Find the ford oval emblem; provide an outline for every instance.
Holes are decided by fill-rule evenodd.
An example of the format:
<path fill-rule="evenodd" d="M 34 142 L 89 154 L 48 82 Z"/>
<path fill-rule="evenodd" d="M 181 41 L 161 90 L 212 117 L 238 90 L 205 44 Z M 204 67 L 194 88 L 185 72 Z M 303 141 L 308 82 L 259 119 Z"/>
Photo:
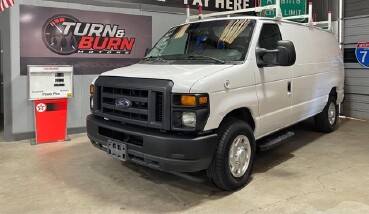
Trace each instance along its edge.
<path fill-rule="evenodd" d="M 115 101 L 115 105 L 119 108 L 126 109 L 130 108 L 132 106 L 132 102 L 124 98 L 117 98 Z"/>

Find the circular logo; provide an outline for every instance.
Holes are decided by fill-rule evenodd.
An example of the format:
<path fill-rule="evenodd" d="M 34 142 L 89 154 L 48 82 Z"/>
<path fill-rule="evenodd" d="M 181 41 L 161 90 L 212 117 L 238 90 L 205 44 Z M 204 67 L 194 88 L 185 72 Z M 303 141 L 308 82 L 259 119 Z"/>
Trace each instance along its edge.
<path fill-rule="evenodd" d="M 43 103 L 39 103 L 36 107 L 36 111 L 41 113 L 46 111 L 47 110 L 47 106 Z"/>
<path fill-rule="evenodd" d="M 71 25 L 62 25 L 66 22 L 71 23 L 76 23 L 79 21 L 72 16 L 68 15 L 58 15 L 49 19 L 44 25 L 42 30 L 42 34 L 44 43 L 49 50 L 60 55 L 69 55 L 77 52 L 77 48 L 78 42 L 76 36 L 74 35 L 75 25 L 77 24 Z"/>
<path fill-rule="evenodd" d="M 117 98 L 115 101 L 115 105 L 119 108 L 126 109 L 130 108 L 132 106 L 132 102 L 124 98 Z"/>

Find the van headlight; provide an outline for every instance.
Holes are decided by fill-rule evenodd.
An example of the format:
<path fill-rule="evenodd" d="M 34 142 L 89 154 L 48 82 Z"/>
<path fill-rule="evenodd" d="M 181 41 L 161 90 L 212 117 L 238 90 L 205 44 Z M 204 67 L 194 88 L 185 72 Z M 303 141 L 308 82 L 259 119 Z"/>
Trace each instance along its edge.
<path fill-rule="evenodd" d="M 209 94 L 173 94 L 172 99 L 172 130 L 176 131 L 201 132 L 205 127 L 210 111 Z"/>
<path fill-rule="evenodd" d="M 192 112 L 186 112 L 182 113 L 182 124 L 187 127 L 195 128 L 196 126 L 196 113 Z"/>

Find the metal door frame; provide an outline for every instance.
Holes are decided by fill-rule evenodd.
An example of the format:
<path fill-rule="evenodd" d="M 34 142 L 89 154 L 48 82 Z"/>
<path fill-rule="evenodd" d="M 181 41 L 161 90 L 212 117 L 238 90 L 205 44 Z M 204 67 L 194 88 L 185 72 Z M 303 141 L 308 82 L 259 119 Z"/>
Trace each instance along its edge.
<path fill-rule="evenodd" d="M 4 118 L 4 96 L 3 79 L 3 49 L 2 32 L 0 28 L 0 121 L 3 122 Z M 3 125 L 2 126 L 3 128 Z"/>

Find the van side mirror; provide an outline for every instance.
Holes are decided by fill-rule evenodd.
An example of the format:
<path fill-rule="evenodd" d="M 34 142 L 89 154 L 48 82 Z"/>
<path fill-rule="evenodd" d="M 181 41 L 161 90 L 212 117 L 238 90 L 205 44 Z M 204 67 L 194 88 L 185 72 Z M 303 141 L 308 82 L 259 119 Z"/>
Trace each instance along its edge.
<path fill-rule="evenodd" d="M 278 65 L 281 66 L 291 66 L 295 64 L 296 60 L 296 51 L 293 42 L 284 40 L 285 41 L 279 41 L 277 42 L 278 58 Z"/>
<path fill-rule="evenodd" d="M 257 64 L 259 68 L 275 66 L 291 66 L 295 64 L 296 60 L 296 53 L 294 45 L 291 41 L 278 41 L 277 44 L 277 49 L 272 50 L 268 50 L 263 48 L 257 48 L 256 50 Z"/>
<path fill-rule="evenodd" d="M 146 56 L 151 52 L 152 48 L 147 48 L 145 52 L 145 56 Z"/>

